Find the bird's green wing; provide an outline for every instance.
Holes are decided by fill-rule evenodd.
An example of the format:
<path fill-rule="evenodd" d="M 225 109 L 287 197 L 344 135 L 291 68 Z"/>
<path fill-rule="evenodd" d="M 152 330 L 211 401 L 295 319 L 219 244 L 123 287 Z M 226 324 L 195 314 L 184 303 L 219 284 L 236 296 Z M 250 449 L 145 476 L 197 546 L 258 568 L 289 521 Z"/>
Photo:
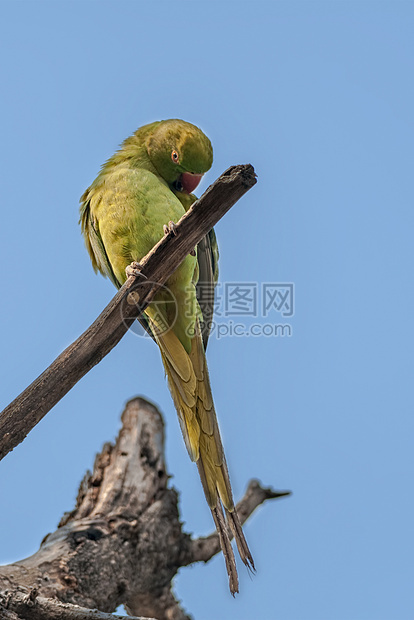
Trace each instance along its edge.
<path fill-rule="evenodd" d="M 92 216 L 90 209 L 89 191 L 87 190 L 83 195 L 81 199 L 80 216 L 80 221 L 82 233 L 84 237 L 87 250 L 91 259 L 93 268 L 95 272 L 99 271 L 103 275 L 109 278 L 114 285 L 119 289 L 121 285 L 116 278 L 108 257 L 100 234 L 99 229 Z"/>
<path fill-rule="evenodd" d="M 95 272 L 99 271 L 103 275 L 109 278 L 114 285 L 119 289 L 122 285 L 116 278 L 102 240 L 99 230 L 98 223 L 94 221 L 90 207 L 90 188 L 87 189 L 81 198 L 80 215 L 80 219 L 81 229 L 84 237 L 87 250 L 90 256 L 93 268 Z M 154 339 L 154 337 L 146 317 L 143 314 L 138 320 L 147 333 Z"/>
<path fill-rule="evenodd" d="M 196 285 L 196 294 L 201 313 L 200 320 L 200 325 L 204 349 L 206 349 L 211 329 L 214 312 L 215 296 L 215 290 L 218 280 L 218 263 L 219 255 L 218 246 L 214 229 L 211 229 L 209 233 L 197 244 L 198 273 L 194 276 L 199 279 L 194 281 Z M 173 188 L 172 190 L 187 211 L 197 199 L 196 195 L 179 191 Z"/>
<path fill-rule="evenodd" d="M 206 349 L 211 329 L 214 312 L 215 294 L 215 289 L 218 279 L 218 262 L 219 254 L 216 236 L 213 228 L 197 245 L 197 253 L 199 272 L 199 276 L 196 288 L 196 293 L 202 316 L 201 328 L 204 347 Z"/>

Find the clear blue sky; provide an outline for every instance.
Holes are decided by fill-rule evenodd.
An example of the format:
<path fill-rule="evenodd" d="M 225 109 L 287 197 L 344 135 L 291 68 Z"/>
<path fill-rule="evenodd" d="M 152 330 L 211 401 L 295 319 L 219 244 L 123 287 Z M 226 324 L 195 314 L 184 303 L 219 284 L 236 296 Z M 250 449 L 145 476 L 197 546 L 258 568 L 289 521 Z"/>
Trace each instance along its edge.
<path fill-rule="evenodd" d="M 181 570 L 175 584 L 177 594 L 197 620 L 407 620 L 413 617 L 413 322 L 414 2 L 180 2 L 31 2 L 0 2 L 1 164 L 0 192 L 3 217 L 0 233 L 1 315 L 0 404 L 5 406 L 90 324 L 115 292 L 110 282 L 94 275 L 78 227 L 78 199 L 119 143 L 142 123 L 178 116 L 201 126 L 212 140 L 216 158 L 201 191 L 231 164 L 252 162 L 259 182 L 218 224 L 222 283 L 295 283 L 295 316 L 282 318 L 275 310 L 257 323 L 290 323 L 292 336 L 212 338 L 208 353 L 211 377 L 236 497 L 240 498 L 250 477 L 293 492 L 293 497 L 260 508 L 245 528 L 259 571 L 251 580 L 240 566 L 241 593 L 234 601 L 228 592 L 223 559 Z M 6 563 L 34 553 L 45 533 L 54 530 L 63 512 L 73 507 L 79 482 L 104 442 L 116 436 L 123 402 L 140 393 L 159 404 L 167 421 L 167 459 L 187 530 L 203 536 L 213 529 L 195 468 L 187 458 L 157 349 L 151 341 L 128 334 L 110 355 L 91 371 L 0 465 L 0 561 Z"/>

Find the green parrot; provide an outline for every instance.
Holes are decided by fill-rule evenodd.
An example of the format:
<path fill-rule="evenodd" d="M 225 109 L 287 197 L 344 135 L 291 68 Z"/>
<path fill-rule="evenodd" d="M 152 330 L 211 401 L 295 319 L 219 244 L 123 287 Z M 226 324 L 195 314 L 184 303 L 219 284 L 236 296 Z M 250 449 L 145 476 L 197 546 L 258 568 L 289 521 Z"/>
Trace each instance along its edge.
<path fill-rule="evenodd" d="M 103 166 L 100 173 L 81 198 L 80 223 L 93 268 L 109 278 L 119 289 L 131 273 L 139 273 L 139 262 L 197 199 L 193 193 L 205 172 L 211 168 L 213 157 L 211 142 L 198 127 L 177 118 L 146 124 L 124 141 L 120 148 Z M 218 275 L 218 251 L 213 229 L 184 260 L 165 283 L 175 301 L 176 308 L 164 288 L 160 290 L 139 320 L 158 345 L 189 456 L 197 464 L 205 495 L 217 529 L 226 564 L 231 593 L 238 592 L 238 577 L 228 529 L 233 533 L 242 561 L 253 570 L 254 564 L 234 504 L 231 486 L 213 401 L 205 354 L 213 312 L 214 288 Z"/>

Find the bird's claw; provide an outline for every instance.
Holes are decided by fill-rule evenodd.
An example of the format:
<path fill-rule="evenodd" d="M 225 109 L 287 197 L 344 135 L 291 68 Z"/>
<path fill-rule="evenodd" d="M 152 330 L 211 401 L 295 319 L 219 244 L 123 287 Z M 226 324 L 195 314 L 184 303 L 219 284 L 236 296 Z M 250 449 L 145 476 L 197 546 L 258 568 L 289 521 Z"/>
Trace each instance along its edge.
<path fill-rule="evenodd" d="M 190 254 L 190 255 L 195 257 L 196 256 L 196 252 L 194 247 L 193 251 L 192 249 L 189 254 Z"/>
<path fill-rule="evenodd" d="M 125 270 L 127 278 L 128 277 L 132 276 L 139 277 L 143 277 L 141 278 L 147 279 L 147 278 L 142 272 L 142 265 L 138 262 L 137 261 L 133 261 L 130 265 L 127 266 Z"/>
<path fill-rule="evenodd" d="M 165 225 L 163 226 L 164 234 L 165 235 L 169 234 L 170 232 L 174 234 L 176 237 L 177 233 L 177 228 L 176 224 L 172 221 L 169 221 L 168 225 Z"/>

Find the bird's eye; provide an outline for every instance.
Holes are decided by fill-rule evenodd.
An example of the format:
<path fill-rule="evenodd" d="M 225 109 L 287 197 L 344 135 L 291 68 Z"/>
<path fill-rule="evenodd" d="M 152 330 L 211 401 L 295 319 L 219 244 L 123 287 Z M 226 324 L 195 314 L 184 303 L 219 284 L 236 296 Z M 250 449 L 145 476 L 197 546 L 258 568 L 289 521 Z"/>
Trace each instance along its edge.
<path fill-rule="evenodd" d="M 174 163 L 178 164 L 179 160 L 179 156 L 177 151 L 175 150 L 173 150 L 171 154 L 171 158 Z"/>

